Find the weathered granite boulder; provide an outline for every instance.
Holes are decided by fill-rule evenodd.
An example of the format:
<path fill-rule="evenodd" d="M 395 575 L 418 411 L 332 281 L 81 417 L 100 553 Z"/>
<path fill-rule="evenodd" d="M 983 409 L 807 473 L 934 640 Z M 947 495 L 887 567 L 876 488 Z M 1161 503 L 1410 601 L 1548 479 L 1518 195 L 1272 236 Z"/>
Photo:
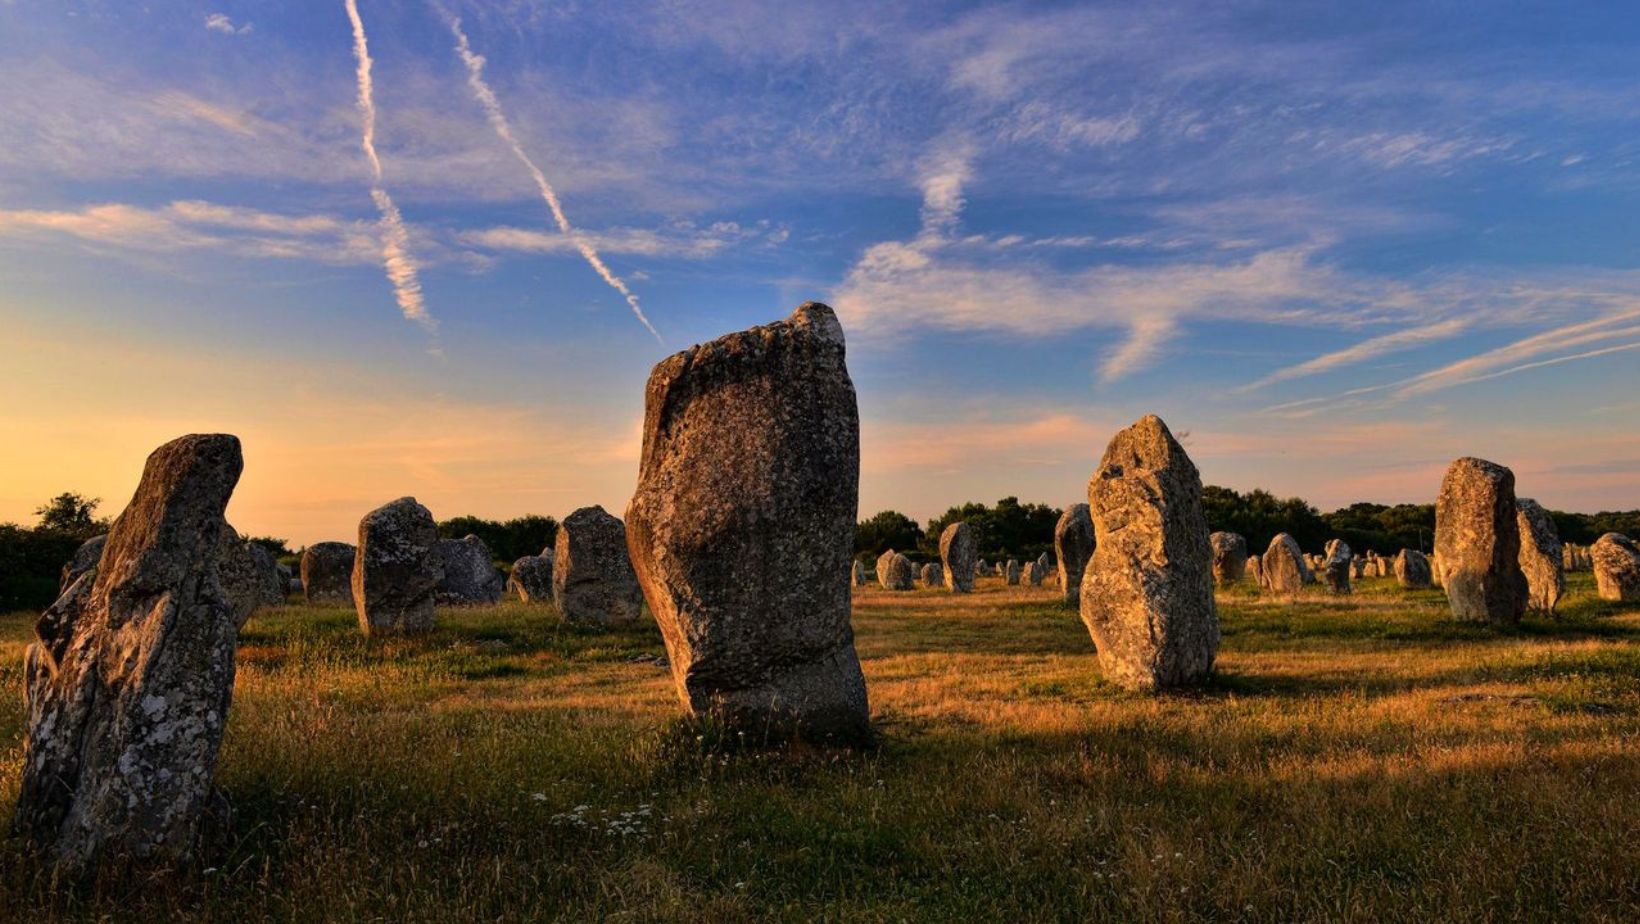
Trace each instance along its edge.
<path fill-rule="evenodd" d="M 1059 587 L 1066 605 L 1079 607 L 1081 582 L 1088 562 L 1094 550 L 1094 529 L 1088 505 L 1079 503 L 1069 506 L 1064 510 L 1055 527 L 1054 541 Z"/>
<path fill-rule="evenodd" d="M 978 570 L 977 555 L 977 544 L 972 530 L 966 522 L 959 521 L 948 525 L 941 533 L 939 547 L 946 586 L 954 593 L 972 593 L 975 576 Z"/>
<path fill-rule="evenodd" d="M 1226 586 L 1240 581 L 1245 574 L 1248 556 L 1246 539 L 1237 533 L 1220 531 L 1212 533 L 1209 538 L 1213 556 L 1212 565 L 1214 581 L 1218 586 Z"/>
<path fill-rule="evenodd" d="M 1527 584 L 1519 565 L 1520 542 L 1513 474 L 1507 467 L 1467 456 L 1454 461 L 1445 474 L 1436 506 L 1435 548 L 1441 562 L 1443 584 L 1455 619 L 1511 625 L 1519 620 L 1526 606 Z"/>
<path fill-rule="evenodd" d="M 305 600 L 310 604 L 344 604 L 350 607 L 354 605 L 352 589 L 352 576 L 356 555 L 356 547 L 352 544 L 326 541 L 305 548 L 299 564 L 300 579 Z"/>
<path fill-rule="evenodd" d="M 907 591 L 915 589 L 917 571 L 911 560 L 902 554 L 895 553 L 887 568 L 887 581 L 885 585 L 886 589 L 897 591 Z"/>
<path fill-rule="evenodd" d="M 64 593 L 82 575 L 92 571 L 96 568 L 101 558 L 107 538 L 106 533 L 87 540 L 79 546 L 69 562 L 65 563 L 61 571 L 59 594 Z"/>
<path fill-rule="evenodd" d="M 628 537 L 633 563 L 663 635 L 679 696 L 691 714 L 711 714 L 746 732 L 853 741 L 870 737 L 868 699 L 851 631 L 851 589 L 845 571 L 853 553 L 859 470 L 859 421 L 855 391 L 846 366 L 843 330 L 831 308 L 810 301 L 782 321 L 725 336 L 677 354 L 657 364 L 648 380 L 642 458 L 637 489 L 628 510 Z M 942 584 L 938 565 L 930 565 L 924 582 Z"/>
<path fill-rule="evenodd" d="M 470 534 L 459 540 L 451 539 L 440 539 L 435 546 L 437 559 L 443 575 L 435 590 L 435 603 L 451 606 L 493 604 L 499 602 L 505 590 L 505 580 L 496 568 L 489 548 L 480 537 Z"/>
<path fill-rule="evenodd" d="M 852 563 L 851 570 L 851 579 L 852 585 L 858 587 L 867 585 L 869 580 L 865 569 L 862 563 L 856 560 Z"/>
<path fill-rule="evenodd" d="M 1528 591 L 1527 607 L 1536 612 L 1553 615 L 1564 592 L 1565 586 L 1561 545 L 1556 527 L 1548 512 L 1532 498 L 1518 498 L 1517 503 L 1517 527 L 1520 535 L 1519 566 L 1526 579 Z"/>
<path fill-rule="evenodd" d="M 576 510 L 560 524 L 554 558 L 554 600 L 562 616 L 571 622 L 607 626 L 630 624 L 641 618 L 644 595 L 629 552 L 627 530 L 622 520 L 608 513 L 599 505 Z"/>
<path fill-rule="evenodd" d="M 1431 564 L 1426 556 L 1421 551 L 1410 549 L 1402 549 L 1395 558 L 1393 569 L 1399 586 L 1405 589 L 1428 589 L 1433 581 Z"/>
<path fill-rule="evenodd" d="M 1006 584 L 1010 586 L 1017 586 L 1020 582 L 1022 574 L 1021 564 L 1016 560 L 1009 559 L 1003 569 L 1003 576 Z"/>
<path fill-rule="evenodd" d="M 894 549 L 889 549 L 879 556 L 875 564 L 875 575 L 880 587 L 884 589 L 891 589 L 891 573 L 897 553 Z"/>
<path fill-rule="evenodd" d="M 1597 593 L 1601 599 L 1623 602 L 1640 602 L 1640 545 L 1623 534 L 1612 532 L 1605 534 L 1590 547 L 1589 554 L 1597 586 Z"/>
<path fill-rule="evenodd" d="M 1200 473 L 1161 420 L 1150 414 L 1113 437 L 1089 486 L 1090 513 L 1095 527 L 1095 550 L 1081 586 L 1081 615 L 1094 640 L 1105 676 L 1118 685 L 1138 689 L 1168 688 L 1199 682 L 1211 672 L 1220 637 L 1213 592 L 1212 551 L 1203 507 Z"/>
<path fill-rule="evenodd" d="M 930 563 L 924 565 L 920 570 L 920 578 L 924 587 L 931 588 L 943 587 L 945 583 L 944 567 L 939 563 Z"/>
<path fill-rule="evenodd" d="M 1261 557 L 1257 555 L 1249 555 L 1245 564 L 1247 574 L 1254 585 L 1262 589 L 1267 587 L 1264 576 Z"/>
<path fill-rule="evenodd" d="M 1026 586 L 1040 587 L 1045 579 L 1044 569 L 1039 560 L 1028 561 L 1022 568 L 1020 581 L 1021 585 Z"/>
<path fill-rule="evenodd" d="M 524 556 L 514 562 L 508 583 L 520 600 L 526 603 L 543 603 L 552 601 L 553 573 L 553 561 L 543 556 Z"/>
<path fill-rule="evenodd" d="M 1274 593 L 1285 594 L 1295 594 L 1301 591 L 1304 585 L 1313 582 L 1306 560 L 1295 539 L 1287 533 L 1280 533 L 1273 538 L 1262 558 L 1263 585 Z"/>
<path fill-rule="evenodd" d="M 1352 559 L 1351 564 L 1351 577 L 1355 580 L 1359 580 L 1367 576 L 1366 571 L 1367 559 L 1358 556 Z"/>
<path fill-rule="evenodd" d="M 225 805 L 214 789 L 214 769 L 231 698 L 237 630 L 218 572 L 223 513 L 243 468 L 239 439 L 230 435 L 188 435 L 159 447 L 149 457 L 133 499 L 111 528 L 99 567 L 81 576 L 41 617 L 24 660 L 26 722 L 20 787 L 13 827 L 73 877 L 111 864 L 149 863 L 171 867 L 197 864 L 204 829 Z"/>
<path fill-rule="evenodd" d="M 1351 549 L 1341 538 L 1328 541 L 1323 559 L 1322 573 L 1329 592 L 1336 594 L 1348 594 L 1352 592 L 1350 576 L 1351 560 L 1353 556 Z"/>
<path fill-rule="evenodd" d="M 352 586 L 361 631 L 368 635 L 429 633 L 435 626 L 434 607 L 436 589 L 442 577 L 436 524 L 430 511 L 411 497 L 402 497 L 372 511 L 361 519 Z"/>

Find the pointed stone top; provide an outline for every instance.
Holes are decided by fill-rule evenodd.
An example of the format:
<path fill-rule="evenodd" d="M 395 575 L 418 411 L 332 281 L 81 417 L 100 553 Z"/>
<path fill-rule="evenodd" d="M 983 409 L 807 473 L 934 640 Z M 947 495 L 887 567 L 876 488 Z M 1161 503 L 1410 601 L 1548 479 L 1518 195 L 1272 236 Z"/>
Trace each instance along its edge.
<path fill-rule="evenodd" d="M 844 331 L 833 309 L 820 302 L 810 301 L 798 306 L 787 320 L 794 326 L 810 330 L 818 339 L 843 345 L 845 341 Z"/>

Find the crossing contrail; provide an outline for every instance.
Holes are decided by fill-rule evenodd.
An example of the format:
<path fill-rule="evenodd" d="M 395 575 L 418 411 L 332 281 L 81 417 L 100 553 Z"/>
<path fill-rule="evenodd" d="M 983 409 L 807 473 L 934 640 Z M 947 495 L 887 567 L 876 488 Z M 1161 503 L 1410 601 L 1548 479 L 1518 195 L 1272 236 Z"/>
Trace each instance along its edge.
<path fill-rule="evenodd" d="M 637 318 L 658 342 L 664 342 L 641 308 L 638 297 L 606 265 L 590 241 L 572 226 L 566 216 L 556 193 L 542 172 L 525 151 L 513 132 L 498 99 L 483 78 L 484 57 L 473 52 L 458 18 L 447 15 L 447 21 L 456 40 L 456 51 L 467 68 L 469 85 L 475 97 L 483 108 L 493 129 L 529 172 L 560 230 L 573 244 L 586 261 L 604 281 L 624 298 Z"/>
<path fill-rule="evenodd" d="M 375 146 L 375 126 L 376 112 L 373 98 L 372 63 L 363 24 L 355 0 L 345 0 L 346 10 L 352 26 L 357 67 L 358 96 L 357 103 L 362 119 L 361 145 L 370 165 L 372 178 L 371 196 L 381 216 L 384 269 L 394 289 L 397 302 L 404 316 L 432 333 L 437 332 L 437 321 L 426 311 L 416 262 L 408 250 L 409 237 L 401 213 L 384 187 L 382 167 Z"/>

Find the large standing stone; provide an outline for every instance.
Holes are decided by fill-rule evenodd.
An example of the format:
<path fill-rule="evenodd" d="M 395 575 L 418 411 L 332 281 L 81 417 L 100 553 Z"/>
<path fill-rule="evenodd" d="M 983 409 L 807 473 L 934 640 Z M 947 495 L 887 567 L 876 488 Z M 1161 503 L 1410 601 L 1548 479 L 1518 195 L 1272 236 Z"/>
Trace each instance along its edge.
<path fill-rule="evenodd" d="M 1428 558 L 1420 551 L 1412 549 L 1402 549 L 1395 558 L 1393 568 L 1399 586 L 1405 589 L 1428 589 L 1433 581 L 1432 568 Z"/>
<path fill-rule="evenodd" d="M 1526 607 L 1527 585 L 1519 564 L 1520 543 L 1513 474 L 1507 467 L 1467 456 L 1452 462 L 1445 474 L 1436 506 L 1435 548 L 1441 563 L 1442 579 L 1454 618 L 1510 625 L 1518 621 Z"/>
<path fill-rule="evenodd" d="M 353 594 L 361 630 L 367 635 L 428 632 L 434 628 L 435 591 L 442 577 L 436 524 L 430 511 L 410 496 L 386 504 L 363 517 L 359 526 L 359 542 L 352 579 Z"/>
<path fill-rule="evenodd" d="M 1352 592 L 1350 575 L 1352 554 L 1350 547 L 1341 539 L 1333 539 L 1327 543 L 1322 567 L 1322 571 L 1328 590 L 1335 594 L 1348 594 Z"/>
<path fill-rule="evenodd" d="M 224 511 L 243 468 L 239 439 L 230 435 L 189 435 L 161 446 L 150 455 L 133 499 L 111 528 L 99 567 L 81 578 L 41 616 L 24 662 L 26 725 L 20 787 L 13 827 L 75 875 L 104 864 L 128 864 L 134 860 L 185 866 L 196 860 L 203 821 L 221 803 L 213 788 L 214 769 L 231 698 L 237 628 L 217 571 Z"/>
<path fill-rule="evenodd" d="M 608 513 L 599 505 L 576 510 L 560 524 L 554 558 L 554 599 L 562 616 L 574 623 L 609 626 L 635 623 L 641 616 L 644 596 L 629 553 L 626 527 L 622 520 Z"/>
<path fill-rule="evenodd" d="M 1209 538 L 1213 559 L 1213 575 L 1215 583 L 1220 586 L 1227 586 L 1241 580 L 1246 572 L 1248 556 L 1246 539 L 1235 532 L 1213 532 Z"/>
<path fill-rule="evenodd" d="M 943 587 L 945 583 L 944 568 L 940 563 L 928 563 L 923 566 L 920 572 L 920 577 L 924 587 L 931 588 Z"/>
<path fill-rule="evenodd" d="M 356 546 L 347 543 L 327 541 L 313 544 L 305 549 L 299 563 L 300 578 L 305 601 L 310 604 L 344 604 L 351 608 L 354 604 L 352 589 L 352 574 L 356 556 Z"/>
<path fill-rule="evenodd" d="M 1600 599 L 1632 603 L 1640 600 L 1640 545 L 1623 534 L 1612 532 L 1605 534 L 1590 547 L 1589 553 Z"/>
<path fill-rule="evenodd" d="M 435 590 L 435 601 L 441 605 L 472 605 L 493 604 L 499 602 L 505 590 L 505 580 L 495 566 L 490 550 L 480 537 L 470 534 L 460 540 L 448 539 L 439 540 L 436 545 L 436 554 L 443 575 Z"/>
<path fill-rule="evenodd" d="M 829 307 L 810 301 L 784 321 L 725 336 L 659 362 L 648 379 L 642 457 L 638 486 L 628 511 L 630 549 L 646 597 L 662 631 L 679 695 L 691 713 L 715 715 L 746 731 L 859 741 L 870 735 L 868 700 L 851 627 L 851 592 L 845 572 L 853 550 L 859 474 L 859 422 L 855 391 L 847 370 L 842 327 Z"/>
<path fill-rule="evenodd" d="M 522 602 L 529 603 L 551 602 L 552 596 L 553 574 L 553 561 L 543 556 L 525 556 L 516 560 L 512 567 L 509 584 Z"/>
<path fill-rule="evenodd" d="M 862 563 L 858 561 L 853 561 L 851 569 L 851 578 L 853 586 L 859 587 L 867 585 L 868 579 L 866 571 Z"/>
<path fill-rule="evenodd" d="M 1280 533 L 1273 538 L 1262 558 L 1262 585 L 1274 593 L 1295 594 L 1301 591 L 1304 585 L 1313 582 L 1306 560 L 1296 540 L 1290 534 Z"/>
<path fill-rule="evenodd" d="M 939 547 L 946 586 L 954 593 L 970 593 L 973 589 L 975 576 L 978 571 L 977 544 L 972 530 L 966 522 L 959 521 L 948 525 L 941 533 Z"/>
<path fill-rule="evenodd" d="M 1519 498 L 1517 502 L 1517 527 L 1520 535 L 1519 566 L 1527 581 L 1528 593 L 1528 608 L 1544 614 L 1553 614 L 1565 589 L 1561 544 L 1556 527 L 1548 512 L 1532 498 Z"/>
<path fill-rule="evenodd" d="M 1009 559 L 1004 567 L 1003 576 L 1007 585 L 1014 586 L 1019 585 L 1022 573 L 1020 564 L 1017 560 Z"/>
<path fill-rule="evenodd" d="M 912 561 L 905 555 L 896 553 L 894 558 L 889 567 L 889 579 L 888 590 L 907 591 L 915 589 L 917 570 Z"/>
<path fill-rule="evenodd" d="M 888 549 L 877 558 L 875 565 L 875 575 L 880 587 L 884 589 L 890 589 L 892 568 L 897 554 L 894 549 Z"/>
<path fill-rule="evenodd" d="M 1020 584 L 1024 586 L 1041 586 L 1044 578 L 1040 562 L 1033 560 L 1025 563 L 1021 569 Z"/>
<path fill-rule="evenodd" d="M 1064 602 L 1069 606 L 1079 606 L 1080 587 L 1085 569 L 1094 549 L 1094 529 L 1088 505 L 1079 503 L 1066 508 L 1056 524 L 1054 535 L 1055 554 L 1058 564 L 1057 575 Z"/>
<path fill-rule="evenodd" d="M 69 562 L 65 563 L 61 571 L 59 594 L 64 593 L 82 575 L 92 571 L 97 567 L 105 547 L 107 535 L 103 534 L 87 540 L 79 546 Z"/>
<path fill-rule="evenodd" d="M 1081 615 L 1095 641 L 1105 677 L 1123 686 L 1143 690 L 1197 683 L 1211 671 L 1220 636 L 1213 594 L 1212 560 L 1198 471 L 1161 419 L 1150 414 L 1114 436 L 1089 484 L 1090 513 L 1095 527 L 1095 549 L 1082 585 Z"/>

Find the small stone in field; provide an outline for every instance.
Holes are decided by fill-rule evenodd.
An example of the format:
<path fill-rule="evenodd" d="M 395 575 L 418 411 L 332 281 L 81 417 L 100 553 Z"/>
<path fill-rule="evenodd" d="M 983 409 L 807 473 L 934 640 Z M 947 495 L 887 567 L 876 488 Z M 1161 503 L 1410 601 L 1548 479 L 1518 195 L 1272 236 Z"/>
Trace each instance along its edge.
<path fill-rule="evenodd" d="M 1274 536 L 1262 559 L 1262 572 L 1264 585 L 1274 593 L 1297 594 L 1304 585 L 1312 582 L 1308 564 L 1295 539 L 1287 533 L 1281 533 Z"/>
<path fill-rule="evenodd" d="M 515 561 L 512 568 L 509 584 L 522 602 L 529 603 L 544 603 L 552 601 L 552 561 L 544 556 L 524 556 Z"/>
<path fill-rule="evenodd" d="M 1432 583 L 1432 571 L 1429 560 L 1421 551 L 1410 549 L 1401 549 L 1394 562 L 1394 573 L 1400 587 L 1407 589 L 1428 589 Z"/>
<path fill-rule="evenodd" d="M 629 624 L 640 619 L 644 597 L 629 553 L 627 532 L 623 521 L 606 512 L 600 505 L 578 509 L 563 520 L 558 533 L 553 565 L 554 599 L 561 615 L 570 622 L 606 626 Z"/>
<path fill-rule="evenodd" d="M 1067 507 L 1056 524 L 1054 541 L 1059 587 L 1066 605 L 1079 606 L 1081 582 L 1088 562 L 1094 551 L 1094 530 L 1088 504 L 1080 503 Z"/>
<path fill-rule="evenodd" d="M 328 541 L 313 544 L 304 550 L 299 566 L 300 578 L 306 602 L 310 604 L 344 604 L 351 608 L 353 604 L 351 580 L 357 550 L 352 544 Z"/>
<path fill-rule="evenodd" d="M 1561 544 L 1557 530 L 1548 512 L 1532 498 L 1518 498 L 1517 503 L 1517 524 L 1520 535 L 1519 565 L 1527 581 L 1528 593 L 1527 608 L 1543 614 L 1553 614 L 1565 589 Z"/>
<path fill-rule="evenodd" d="M 359 526 L 359 541 L 352 581 L 360 631 L 371 636 L 389 633 L 423 633 L 433 630 L 435 591 L 443 573 L 437 553 L 437 529 L 431 512 L 412 497 L 402 497 L 364 515 Z"/>
<path fill-rule="evenodd" d="M 1213 532 L 1209 538 L 1213 554 L 1213 574 L 1215 583 L 1220 586 L 1226 586 L 1240 581 L 1245 574 L 1248 557 L 1246 540 L 1241 535 L 1231 532 Z"/>
<path fill-rule="evenodd" d="M 1623 534 L 1613 532 L 1604 534 L 1589 550 L 1599 597 L 1608 601 L 1631 602 L 1640 601 L 1640 545 Z"/>

